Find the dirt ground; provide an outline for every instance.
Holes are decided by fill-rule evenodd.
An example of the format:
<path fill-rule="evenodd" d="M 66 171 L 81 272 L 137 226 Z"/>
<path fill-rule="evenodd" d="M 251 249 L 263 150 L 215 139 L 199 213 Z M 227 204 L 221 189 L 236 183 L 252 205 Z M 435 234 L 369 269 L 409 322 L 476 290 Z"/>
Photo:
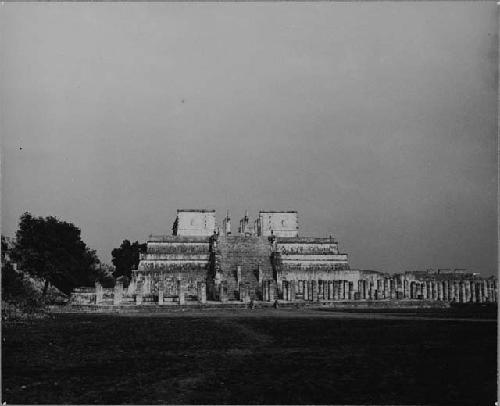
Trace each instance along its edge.
<path fill-rule="evenodd" d="M 497 322 L 495 316 L 481 317 L 468 312 L 431 311 L 350 312 L 304 309 L 225 310 L 178 312 L 148 315 L 55 315 L 50 319 L 2 325 L 2 402 L 9 404 L 358 404 L 493 404 L 496 399 Z"/>

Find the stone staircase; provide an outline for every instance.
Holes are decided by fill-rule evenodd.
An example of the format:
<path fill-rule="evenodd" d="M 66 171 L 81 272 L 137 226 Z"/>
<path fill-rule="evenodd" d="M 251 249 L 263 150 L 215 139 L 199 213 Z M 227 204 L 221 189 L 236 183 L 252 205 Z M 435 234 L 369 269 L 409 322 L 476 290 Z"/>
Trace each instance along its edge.
<path fill-rule="evenodd" d="M 222 280 L 227 280 L 228 292 L 228 300 L 238 300 L 239 282 L 248 283 L 250 292 L 250 297 L 255 300 L 258 300 L 261 293 L 261 287 L 259 283 L 259 274 L 258 270 L 260 264 L 261 280 L 273 279 L 273 271 L 271 261 L 271 246 L 267 237 L 245 236 L 221 236 L 218 242 L 219 270 Z M 238 266 L 241 266 L 241 275 L 238 275 Z"/>

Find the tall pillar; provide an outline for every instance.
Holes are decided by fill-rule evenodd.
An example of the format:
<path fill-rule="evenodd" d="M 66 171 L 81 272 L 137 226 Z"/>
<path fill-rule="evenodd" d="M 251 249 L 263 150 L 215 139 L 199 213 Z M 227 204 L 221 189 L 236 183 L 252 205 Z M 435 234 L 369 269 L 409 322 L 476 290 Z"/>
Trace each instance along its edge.
<path fill-rule="evenodd" d="M 353 300 L 354 298 L 354 284 L 353 282 L 349 282 L 348 293 L 348 298 L 349 300 Z"/>
<path fill-rule="evenodd" d="M 116 282 L 114 287 L 113 304 L 116 305 L 120 305 L 122 301 L 123 293 L 123 284 L 120 280 L 120 282 Z"/>
<path fill-rule="evenodd" d="M 369 283 L 369 291 L 368 296 L 370 300 L 374 300 L 374 285 L 372 280 L 370 280 Z"/>
<path fill-rule="evenodd" d="M 462 303 L 466 302 L 466 292 L 465 281 L 463 280 L 461 281 L 460 282 L 460 303 Z"/>
<path fill-rule="evenodd" d="M 486 297 L 487 291 L 485 283 L 482 280 L 478 282 L 478 286 L 481 297 L 481 303 L 487 302 L 487 298 Z"/>
<path fill-rule="evenodd" d="M 347 281 L 343 281 L 343 287 L 344 285 L 343 294 L 343 298 L 344 300 L 348 300 L 349 298 L 349 282 Z"/>
<path fill-rule="evenodd" d="M 312 301 L 313 295 L 313 287 L 312 282 L 313 281 L 309 280 L 305 283 L 307 283 L 307 290 L 308 294 L 307 299 L 308 301 Z"/>
<path fill-rule="evenodd" d="M 443 298 L 443 290 L 442 283 L 441 281 L 437 281 L 437 300 L 441 301 Z"/>
<path fill-rule="evenodd" d="M 396 284 L 394 279 L 392 277 L 389 281 L 390 287 L 390 297 L 391 299 L 395 299 L 396 297 Z"/>
<path fill-rule="evenodd" d="M 449 300 L 448 285 L 448 280 L 443 280 L 445 281 L 442 281 L 443 288 L 442 295 L 443 297 L 441 298 L 445 301 L 447 301 Z"/>
<path fill-rule="evenodd" d="M 465 302 L 468 303 L 470 302 L 471 294 L 470 284 L 470 280 L 465 280 Z"/>
<path fill-rule="evenodd" d="M 403 280 L 403 296 L 405 299 L 409 297 L 410 289 L 409 282 L 405 277 Z"/>
<path fill-rule="evenodd" d="M 142 280 L 138 280 L 136 286 L 136 294 L 135 299 L 136 305 L 141 305 L 143 300 L 143 282 Z"/>
<path fill-rule="evenodd" d="M 339 281 L 335 280 L 334 282 L 333 280 L 333 300 L 339 300 L 338 289 L 338 285 Z"/>
<path fill-rule="evenodd" d="M 476 282 L 476 301 L 480 303 L 484 303 L 486 301 L 485 298 L 485 293 L 484 284 L 482 280 Z"/>
<path fill-rule="evenodd" d="M 237 281 L 238 283 L 241 282 L 242 278 L 241 280 L 242 276 L 241 276 L 242 274 L 241 267 L 239 264 L 237 267 L 236 278 L 237 276 Z"/>
<path fill-rule="evenodd" d="M 198 301 L 203 304 L 207 303 L 206 302 L 206 283 L 204 282 L 198 282 Z"/>
<path fill-rule="evenodd" d="M 160 279 L 158 283 L 158 305 L 164 305 L 164 284 L 163 279 Z"/>
<path fill-rule="evenodd" d="M 96 301 L 96 305 L 98 305 L 102 303 L 104 294 L 102 285 L 98 282 L 95 282 L 95 287 Z"/>
<path fill-rule="evenodd" d="M 427 282 L 425 281 L 423 281 L 422 286 L 422 296 L 425 301 L 427 298 L 427 292 L 428 294 L 427 286 Z"/>
<path fill-rule="evenodd" d="M 182 283 L 182 280 L 178 279 L 177 282 L 177 289 L 178 293 L 179 305 L 184 305 L 185 303 L 185 296 L 184 287 Z"/>
<path fill-rule="evenodd" d="M 293 301 L 296 299 L 296 286 L 297 282 L 294 280 L 291 281 L 290 292 L 290 300 Z"/>
<path fill-rule="evenodd" d="M 318 300 L 318 287 L 316 279 L 311 281 L 312 293 L 312 300 L 313 302 L 317 302 Z"/>
<path fill-rule="evenodd" d="M 471 301 L 472 303 L 476 303 L 477 299 L 480 295 L 481 294 L 477 294 L 477 290 L 478 286 L 477 282 L 474 280 L 472 280 L 471 283 Z"/>
<path fill-rule="evenodd" d="M 460 297 L 461 289 L 460 282 L 459 280 L 455 280 L 454 282 L 455 300 L 457 303 L 460 302 Z"/>
<path fill-rule="evenodd" d="M 449 301 L 452 302 L 456 300 L 455 297 L 455 282 L 454 280 L 450 280 L 449 283 Z"/>

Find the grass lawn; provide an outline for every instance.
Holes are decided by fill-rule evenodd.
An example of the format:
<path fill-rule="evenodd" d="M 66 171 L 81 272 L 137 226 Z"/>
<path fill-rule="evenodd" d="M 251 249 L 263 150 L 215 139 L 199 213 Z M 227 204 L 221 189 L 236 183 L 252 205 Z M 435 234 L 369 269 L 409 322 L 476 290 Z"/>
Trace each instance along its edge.
<path fill-rule="evenodd" d="M 52 319 L 2 325 L 2 402 L 9 404 L 50 403 L 77 404 L 207 404 L 454 404 L 493 405 L 496 398 L 497 324 L 495 320 L 433 320 L 429 318 L 372 318 L 311 311 L 260 310 L 255 312 L 170 314 L 157 316 L 60 315 Z"/>

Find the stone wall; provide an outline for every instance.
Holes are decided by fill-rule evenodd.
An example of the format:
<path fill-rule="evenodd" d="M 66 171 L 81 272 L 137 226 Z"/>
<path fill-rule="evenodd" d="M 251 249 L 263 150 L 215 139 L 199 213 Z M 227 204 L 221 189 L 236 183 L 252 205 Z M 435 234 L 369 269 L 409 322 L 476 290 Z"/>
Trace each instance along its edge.
<path fill-rule="evenodd" d="M 257 226 L 257 231 L 259 236 L 270 236 L 272 231 L 273 235 L 280 237 L 297 237 L 299 228 L 298 223 L 298 215 L 296 211 L 285 211 L 281 212 L 277 211 L 260 211 Z"/>
<path fill-rule="evenodd" d="M 174 234 L 181 236 L 209 236 L 213 234 L 216 229 L 216 225 L 215 210 L 177 210 L 177 218 L 174 224 Z"/>
<path fill-rule="evenodd" d="M 250 297 L 255 300 L 261 296 L 261 282 L 265 279 L 271 279 L 273 276 L 273 271 L 270 259 L 271 253 L 271 247 L 267 238 L 263 237 L 249 236 L 222 236 L 218 238 L 216 253 L 220 259 L 217 271 L 215 285 L 217 285 L 222 281 L 226 281 L 229 300 L 234 300 L 239 298 L 240 284 L 247 285 Z"/>

